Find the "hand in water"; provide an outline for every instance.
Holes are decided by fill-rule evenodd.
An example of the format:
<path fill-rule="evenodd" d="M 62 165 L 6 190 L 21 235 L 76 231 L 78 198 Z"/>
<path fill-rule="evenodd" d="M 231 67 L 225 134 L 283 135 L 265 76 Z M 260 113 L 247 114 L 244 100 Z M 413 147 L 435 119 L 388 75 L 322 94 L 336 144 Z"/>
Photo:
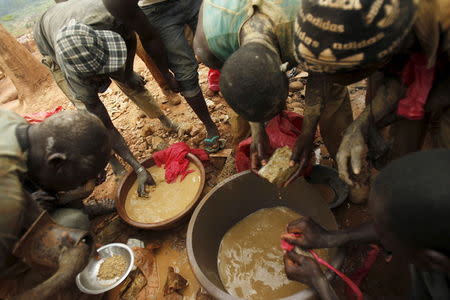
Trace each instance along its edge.
<path fill-rule="evenodd" d="M 150 174 L 145 168 L 141 166 L 136 173 L 137 173 L 138 190 L 137 190 L 139 197 L 148 197 L 148 194 L 146 189 L 147 185 L 154 185 L 156 184 L 154 180 Z"/>
<path fill-rule="evenodd" d="M 314 221 L 309 217 L 305 217 L 294 221 L 288 224 L 287 231 L 288 233 L 298 235 L 298 237 L 294 239 L 289 236 L 283 236 L 281 237 L 289 243 L 297 246 L 303 249 L 313 249 L 328 248 L 332 247 L 331 242 L 331 234 L 326 230 Z"/>
<path fill-rule="evenodd" d="M 283 258 L 284 259 L 285 271 L 288 279 L 297 281 L 305 284 L 309 286 L 314 286 L 314 283 L 319 279 L 325 277 L 317 262 L 312 258 L 302 255 L 297 254 L 293 251 L 288 251 L 290 252 L 286 252 Z"/>

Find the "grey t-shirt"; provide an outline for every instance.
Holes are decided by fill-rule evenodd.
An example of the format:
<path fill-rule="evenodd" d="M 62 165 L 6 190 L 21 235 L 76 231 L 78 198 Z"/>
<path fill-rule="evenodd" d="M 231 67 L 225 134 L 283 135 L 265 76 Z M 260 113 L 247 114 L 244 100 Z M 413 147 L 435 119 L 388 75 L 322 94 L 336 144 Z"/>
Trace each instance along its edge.
<path fill-rule="evenodd" d="M 91 101 L 97 101 L 97 94 L 105 90 L 110 83 L 109 76 L 105 74 L 99 75 L 94 78 L 84 78 L 65 67 L 61 60 L 55 53 L 56 37 L 60 29 L 66 25 L 73 19 L 79 22 L 90 26 L 95 30 L 108 30 L 116 32 L 121 35 L 127 44 L 128 49 L 130 41 L 134 42 L 134 32 L 118 21 L 110 14 L 104 6 L 102 0 L 74 0 L 56 4 L 50 8 L 44 13 L 36 24 L 34 30 L 34 37 L 38 48 L 43 56 L 50 56 L 55 63 L 59 66 L 64 75 L 75 98 L 85 103 Z"/>

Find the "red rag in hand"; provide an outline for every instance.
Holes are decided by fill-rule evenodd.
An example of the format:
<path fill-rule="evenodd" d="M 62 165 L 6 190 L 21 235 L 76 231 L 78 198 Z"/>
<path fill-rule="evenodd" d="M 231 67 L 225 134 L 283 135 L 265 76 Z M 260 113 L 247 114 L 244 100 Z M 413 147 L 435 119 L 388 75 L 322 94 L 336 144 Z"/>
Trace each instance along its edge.
<path fill-rule="evenodd" d="M 181 181 L 190 173 L 195 172 L 192 170 L 187 170 L 189 164 L 189 160 L 184 157 L 189 153 L 190 153 L 198 157 L 202 162 L 210 159 L 206 151 L 202 149 L 191 149 L 187 144 L 183 142 L 172 144 L 172 145 L 166 149 L 156 152 L 152 156 L 156 164 L 160 167 L 164 164 L 165 172 L 165 179 L 167 183 L 171 183 L 175 181 L 178 176 L 181 175 Z"/>
<path fill-rule="evenodd" d="M 347 285 L 348 290 L 352 292 L 351 295 L 355 295 L 358 300 L 362 300 L 363 298 L 362 292 L 360 290 L 357 283 L 353 282 L 351 279 L 328 263 L 328 262 L 319 257 L 313 250 L 309 250 L 314 259 L 320 264 L 332 271 L 342 279 Z M 281 248 L 286 251 L 290 251 L 294 250 L 295 246 L 289 243 L 282 238 L 281 241 Z M 283 234 L 283 237 L 287 237 L 292 239 L 301 236 L 297 233 L 289 233 L 287 234 Z M 353 300 L 353 297 L 349 298 Z"/>
<path fill-rule="evenodd" d="M 208 74 L 208 88 L 212 91 L 216 92 L 220 91 L 220 84 L 219 86 L 220 78 L 220 71 L 216 69 L 209 69 Z"/>
<path fill-rule="evenodd" d="M 23 117 L 28 123 L 33 124 L 39 123 L 46 119 L 47 118 L 63 110 L 63 107 L 61 106 L 57 106 L 54 110 L 45 112 L 40 112 L 29 114 L 23 115 Z"/>
<path fill-rule="evenodd" d="M 408 86 L 405 97 L 399 101 L 397 109 L 397 114 L 411 120 L 418 120 L 423 119 L 425 110 L 424 107 L 427 101 L 429 93 L 433 84 L 435 73 L 435 67 L 427 68 L 427 59 L 425 55 L 420 53 L 412 54 L 402 71 L 402 80 L 404 84 Z"/>
<path fill-rule="evenodd" d="M 292 148 L 301 132 L 303 116 L 293 112 L 287 111 L 283 111 L 267 123 L 266 128 L 266 132 L 268 136 L 270 144 L 270 154 L 272 154 L 275 149 L 285 146 Z M 241 172 L 250 169 L 250 146 L 252 141 L 251 137 L 240 142 L 235 157 L 235 164 L 237 172 Z M 307 174 L 312 170 L 311 164 L 302 175 Z"/>

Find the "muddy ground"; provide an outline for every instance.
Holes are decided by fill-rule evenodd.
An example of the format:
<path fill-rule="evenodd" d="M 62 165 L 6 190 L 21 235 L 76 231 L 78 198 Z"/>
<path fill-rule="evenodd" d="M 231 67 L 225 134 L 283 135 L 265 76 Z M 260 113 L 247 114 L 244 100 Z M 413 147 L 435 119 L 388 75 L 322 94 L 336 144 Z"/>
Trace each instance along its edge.
<path fill-rule="evenodd" d="M 135 156 L 140 160 L 150 157 L 152 153 L 178 141 L 184 141 L 193 147 L 198 147 L 205 136 L 205 132 L 200 122 L 184 100 L 179 105 L 170 105 L 167 98 L 154 81 L 142 61 L 136 57 L 135 71 L 143 76 L 148 80 L 147 87 L 156 98 L 164 111 L 171 119 L 188 125 L 188 131 L 182 137 L 165 132 L 158 120 L 148 118 L 113 84 L 106 92 L 102 94 L 101 98 L 109 113 L 114 124 L 121 132 Z M 401 257 L 395 257 L 388 263 L 384 260 L 384 255 L 380 255 L 374 267 L 362 284 L 362 291 L 375 299 L 390 299 L 406 295 L 407 285 L 407 267 Z M 8 78 L 0 78 L 0 107 L 14 109 L 23 114 L 50 110 L 61 104 L 66 109 L 75 109 L 54 84 L 50 85 L 42 90 L 42 95 L 24 107 L 19 107 L 17 102 L 14 98 L 14 88 Z M 119 220 L 117 216 L 111 215 L 94 220 L 95 231 L 99 234 L 99 240 L 104 243 L 115 241 L 125 241 L 129 236 L 148 237 L 148 233 L 130 227 Z M 205 96 L 211 114 L 223 138 L 227 139 L 227 146 L 230 147 L 231 142 L 229 118 L 230 109 L 226 104 L 223 98 L 216 94 L 212 96 Z M 360 224 L 370 219 L 366 205 L 355 205 L 347 202 L 334 211 L 338 222 L 342 229 Z M 351 273 L 360 266 L 370 246 L 351 246 L 346 248 L 347 257 L 341 271 L 347 274 Z M 117 185 L 117 181 L 108 165 L 107 180 L 97 187 L 93 194 L 85 201 L 100 201 L 105 198 L 114 198 Z M 296 83 L 295 90 L 290 92 L 287 106 L 289 110 L 302 114 L 304 105 L 304 89 L 303 84 Z M 364 107 L 365 81 L 350 86 L 350 91 L 355 117 L 359 114 Z M 207 179 L 205 192 L 212 188 L 220 171 L 220 164 L 206 164 Z M 201 64 L 199 71 L 200 82 L 203 92 L 207 92 L 207 68 Z M 322 144 L 322 163 L 328 165 L 334 165 Z M 343 284 L 338 281 L 334 282 L 342 299 L 347 299 Z M 304 83 L 307 75 L 302 72 L 293 80 Z M 175 230 L 184 236 L 186 227 L 182 227 Z M 36 50 L 31 45 L 30 50 Z M 170 97 L 180 97 L 175 94 Z"/>

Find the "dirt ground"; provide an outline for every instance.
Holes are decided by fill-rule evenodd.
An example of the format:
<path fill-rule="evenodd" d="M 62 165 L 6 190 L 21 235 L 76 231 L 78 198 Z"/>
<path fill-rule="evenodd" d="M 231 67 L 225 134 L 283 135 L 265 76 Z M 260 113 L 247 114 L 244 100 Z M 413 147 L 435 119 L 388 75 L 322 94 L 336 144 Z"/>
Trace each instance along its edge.
<path fill-rule="evenodd" d="M 157 100 L 168 117 L 180 123 L 188 124 L 188 130 L 184 136 L 179 137 L 175 134 L 170 134 L 165 131 L 158 120 L 147 118 L 114 84 L 104 93 L 100 96 L 109 113 L 114 124 L 124 137 L 131 150 L 139 160 L 150 157 L 152 153 L 176 142 L 184 141 L 192 147 L 198 147 L 205 136 L 205 131 L 200 122 L 183 98 L 179 105 L 172 105 L 167 102 L 167 98 L 154 81 L 142 61 L 136 57 L 135 71 L 143 76 L 148 80 L 147 87 Z M 363 292 L 369 295 L 374 299 L 382 299 L 403 298 L 406 293 L 408 283 L 407 276 L 407 267 L 400 257 L 395 257 L 388 263 L 384 260 L 384 255 L 380 255 L 374 267 L 362 285 Z M 42 94 L 37 96 L 35 100 L 24 106 L 20 106 L 17 100 L 9 101 L 14 94 L 14 88 L 7 78 L 0 78 L 0 107 L 14 110 L 21 114 L 50 110 L 61 104 L 66 109 L 75 109 L 56 86 L 52 84 L 42 90 Z M 149 236 L 148 232 L 144 232 L 128 226 L 115 215 L 99 218 L 93 222 L 95 230 L 99 235 L 99 239 L 104 243 L 115 241 L 125 242 L 129 236 Z M 231 143 L 229 116 L 230 110 L 223 98 L 218 95 L 205 96 L 212 118 L 218 126 L 222 137 L 226 139 L 228 148 Z M 338 222 L 342 229 L 360 224 L 370 219 L 366 205 L 355 205 L 347 202 L 334 211 Z M 347 257 L 342 268 L 343 273 L 350 273 L 360 267 L 369 247 L 365 246 L 351 246 L 346 248 Z M 114 198 L 117 185 L 117 181 L 108 165 L 107 178 L 103 184 L 99 185 L 87 201 L 100 201 L 105 198 Z M 365 82 L 360 82 L 349 87 L 355 116 L 364 108 Z M 294 92 L 290 92 L 287 106 L 289 110 L 302 114 L 304 105 L 304 87 Z M 220 170 L 220 164 L 207 164 L 206 168 L 207 178 L 206 191 L 211 189 Z M 207 68 L 201 64 L 199 71 L 200 83 L 204 93 L 207 89 Z M 327 154 L 326 150 L 322 145 L 322 164 L 333 165 L 332 161 Z M 342 299 L 347 299 L 343 284 L 337 281 L 335 285 Z M 305 82 L 306 74 L 302 73 L 297 75 L 296 81 Z M 177 230 L 184 237 L 186 227 Z M 162 234 L 158 233 L 150 236 Z"/>

